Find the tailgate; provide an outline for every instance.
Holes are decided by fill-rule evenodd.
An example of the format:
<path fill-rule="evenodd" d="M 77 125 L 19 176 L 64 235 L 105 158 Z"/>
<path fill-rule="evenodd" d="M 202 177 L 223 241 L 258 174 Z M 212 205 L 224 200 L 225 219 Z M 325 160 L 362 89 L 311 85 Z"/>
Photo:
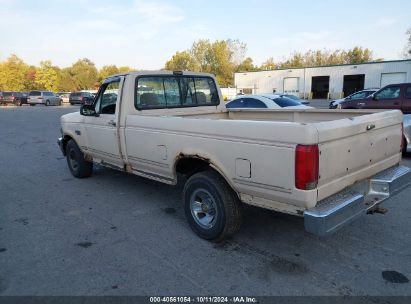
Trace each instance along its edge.
<path fill-rule="evenodd" d="M 402 114 L 399 110 L 382 112 L 333 121 L 318 123 L 315 124 L 318 130 L 320 154 L 319 159 L 319 168 L 318 201 L 319 201 L 353 184 L 358 181 L 365 179 L 395 165 L 401 160 L 402 122 Z"/>

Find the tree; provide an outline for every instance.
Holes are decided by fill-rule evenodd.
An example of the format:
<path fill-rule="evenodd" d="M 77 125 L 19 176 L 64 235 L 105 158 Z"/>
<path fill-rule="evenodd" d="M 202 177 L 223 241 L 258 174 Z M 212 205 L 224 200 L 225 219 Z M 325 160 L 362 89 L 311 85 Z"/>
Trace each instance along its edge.
<path fill-rule="evenodd" d="M 261 70 L 273 70 L 279 67 L 277 65 L 274 61 L 273 57 L 268 58 L 265 62 L 264 61 L 260 67 Z"/>
<path fill-rule="evenodd" d="M 119 69 L 119 73 L 125 73 L 133 71 L 137 70 L 127 66 L 122 66 L 117 69 Z"/>
<path fill-rule="evenodd" d="M 47 60 L 45 61 L 41 61 L 40 64 L 40 68 L 38 68 L 36 73 L 35 76 L 35 81 L 39 88 L 43 88 L 47 90 L 56 92 L 59 90 L 61 78 L 61 70 L 57 66 L 53 66 L 51 62 L 52 61 Z"/>
<path fill-rule="evenodd" d="M 406 33 L 406 34 L 408 37 L 407 45 L 406 46 L 404 50 L 404 57 L 405 59 L 410 58 L 411 58 L 411 28 L 409 28 Z"/>
<path fill-rule="evenodd" d="M 63 92 L 72 92 L 77 90 L 77 86 L 76 81 L 75 81 L 73 72 L 71 67 L 69 67 L 61 69 L 61 78 L 59 87 L 58 91 Z"/>
<path fill-rule="evenodd" d="M 195 59 L 189 51 L 185 51 L 181 52 L 176 52 L 169 61 L 166 62 L 165 67 L 168 70 L 178 70 L 199 71 L 199 66 L 196 61 Z"/>
<path fill-rule="evenodd" d="M 99 70 L 98 75 L 98 79 L 100 82 L 108 77 L 112 75 L 117 74 L 119 73 L 119 69 L 114 65 L 105 65 Z"/>
<path fill-rule="evenodd" d="M 79 60 L 72 65 L 70 73 L 71 73 L 74 79 L 76 86 L 76 90 L 94 89 L 98 80 L 98 73 L 94 63 L 88 59 L 84 58 Z"/>
<path fill-rule="evenodd" d="M 27 77 L 29 70 L 29 66 L 23 62 L 20 58 L 13 54 L 7 59 L 7 60 L 0 65 L 0 89 L 7 91 L 23 91 L 26 89 Z"/>
<path fill-rule="evenodd" d="M 357 46 L 347 52 L 346 57 L 347 63 L 351 64 L 355 64 L 360 63 L 372 61 L 372 52 L 367 48 L 363 49 L 362 47 Z"/>
<path fill-rule="evenodd" d="M 237 72 L 246 71 L 253 71 L 257 70 L 257 67 L 254 66 L 252 58 L 248 57 L 242 61 L 241 64 L 239 64 L 236 70 Z"/>
<path fill-rule="evenodd" d="M 207 65 L 206 73 L 207 72 L 215 74 L 218 82 L 222 87 L 228 86 L 233 84 L 233 74 L 235 69 L 235 65 L 232 60 L 232 52 L 229 47 L 227 41 L 222 40 L 218 40 L 211 44 L 210 44 L 205 54 L 205 58 Z"/>

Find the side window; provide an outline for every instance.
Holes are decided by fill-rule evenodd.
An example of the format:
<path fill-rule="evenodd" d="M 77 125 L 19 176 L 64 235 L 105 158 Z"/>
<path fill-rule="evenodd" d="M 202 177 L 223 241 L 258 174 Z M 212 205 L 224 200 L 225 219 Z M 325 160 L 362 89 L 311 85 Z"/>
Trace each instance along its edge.
<path fill-rule="evenodd" d="M 246 104 L 247 108 L 267 108 L 267 107 L 262 101 L 252 98 L 247 98 L 246 100 Z"/>
<path fill-rule="evenodd" d="M 398 86 L 391 86 L 382 90 L 378 93 L 376 95 L 377 98 L 380 99 L 395 99 L 399 98 L 400 94 L 400 87 Z"/>
<path fill-rule="evenodd" d="M 366 97 L 366 92 L 361 92 L 354 94 L 351 99 L 361 99 Z"/>
<path fill-rule="evenodd" d="M 181 90 L 181 95 L 182 105 L 191 105 L 195 104 L 195 90 L 194 79 L 190 77 L 182 77 L 181 80 L 180 84 Z"/>
<path fill-rule="evenodd" d="M 411 86 L 409 86 L 408 88 L 407 86 L 406 93 L 406 98 L 407 98 L 411 99 Z"/>
<path fill-rule="evenodd" d="M 107 84 L 105 88 L 101 91 L 96 102 L 95 108 L 97 113 L 102 114 L 115 114 L 116 106 L 117 99 L 119 91 L 119 86 L 120 82 L 119 80 Z"/>
<path fill-rule="evenodd" d="M 239 99 L 237 99 L 227 103 L 226 106 L 226 108 L 245 108 L 246 106 L 245 99 L 243 98 Z"/>
<path fill-rule="evenodd" d="M 163 81 L 161 77 L 143 77 L 138 79 L 137 90 L 137 105 L 138 105 L 144 108 L 151 108 L 166 107 L 166 101 L 164 92 L 164 88 Z"/>
<path fill-rule="evenodd" d="M 200 78 L 196 77 L 194 78 L 196 93 L 195 93 L 197 105 L 213 104 L 218 103 L 218 97 L 217 90 L 213 81 L 209 78 Z"/>

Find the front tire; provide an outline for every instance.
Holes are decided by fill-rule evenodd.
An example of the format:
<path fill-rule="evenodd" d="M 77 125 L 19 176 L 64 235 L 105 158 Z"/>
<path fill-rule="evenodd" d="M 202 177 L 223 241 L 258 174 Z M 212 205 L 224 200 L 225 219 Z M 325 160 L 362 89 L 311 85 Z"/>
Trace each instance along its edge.
<path fill-rule="evenodd" d="M 188 179 L 184 187 L 183 196 L 185 214 L 190 226 L 195 233 L 206 240 L 221 241 L 228 238 L 238 232 L 241 226 L 241 204 L 236 194 L 222 177 L 217 172 L 209 170 L 195 174 Z"/>
<path fill-rule="evenodd" d="M 45 105 L 48 106 L 50 106 L 50 102 L 51 101 L 47 100 Z"/>
<path fill-rule="evenodd" d="M 80 178 L 84 178 L 89 177 L 92 173 L 93 167 L 93 163 L 89 162 L 84 159 L 84 155 L 74 140 L 69 140 L 66 147 L 66 155 L 68 166 L 73 176 Z"/>

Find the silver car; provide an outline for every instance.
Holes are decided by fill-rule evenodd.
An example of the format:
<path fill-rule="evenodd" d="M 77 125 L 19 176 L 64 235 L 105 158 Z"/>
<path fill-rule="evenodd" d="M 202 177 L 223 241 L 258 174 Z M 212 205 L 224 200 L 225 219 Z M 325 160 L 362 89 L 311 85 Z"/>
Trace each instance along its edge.
<path fill-rule="evenodd" d="M 48 91 L 31 91 L 28 96 L 27 101 L 27 103 L 31 105 L 29 106 L 34 106 L 38 104 L 42 104 L 47 106 L 54 105 L 61 105 L 61 101 L 60 97 L 59 97 L 52 92 Z"/>
<path fill-rule="evenodd" d="M 403 128 L 404 141 L 403 152 L 406 153 L 411 153 L 411 114 L 408 114 L 403 116 Z"/>

